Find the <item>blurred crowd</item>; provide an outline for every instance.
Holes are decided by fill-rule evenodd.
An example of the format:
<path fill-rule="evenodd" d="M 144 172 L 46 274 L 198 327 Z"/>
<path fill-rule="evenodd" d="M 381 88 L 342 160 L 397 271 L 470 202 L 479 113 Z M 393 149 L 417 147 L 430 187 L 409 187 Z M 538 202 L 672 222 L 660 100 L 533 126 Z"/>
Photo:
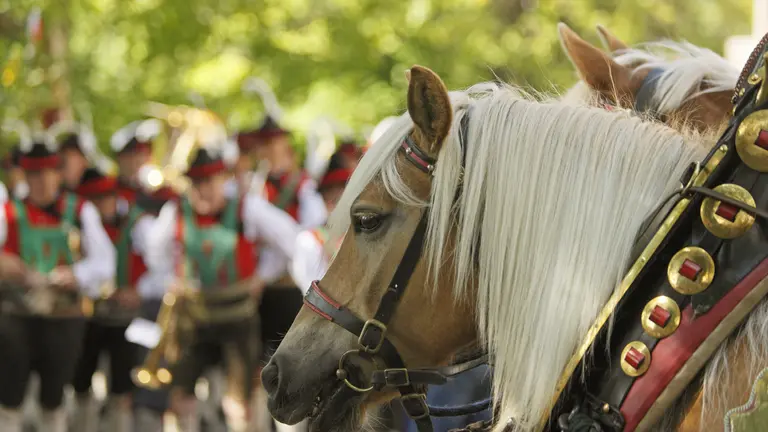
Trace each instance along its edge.
<path fill-rule="evenodd" d="M 275 349 L 301 307 L 303 293 L 312 281 L 321 277 L 333 252 L 323 227 L 368 143 L 387 127 L 387 119 L 367 137 L 339 133 L 336 121 L 320 118 L 308 134 L 303 164 L 292 132 L 282 125 L 279 111 L 269 111 L 255 127 L 232 133 L 207 109 L 154 105 L 154 116 L 134 121 L 113 134 L 106 152 L 87 124 L 59 119 L 55 109 L 30 122 L 5 118 L 1 140 L 12 145 L 3 156 L 0 189 L 0 347 L 0 430 L 82 431 L 239 430 L 304 430 L 305 426 L 272 424 L 259 381 L 260 367 Z M 165 151 L 158 155 L 159 141 Z"/>

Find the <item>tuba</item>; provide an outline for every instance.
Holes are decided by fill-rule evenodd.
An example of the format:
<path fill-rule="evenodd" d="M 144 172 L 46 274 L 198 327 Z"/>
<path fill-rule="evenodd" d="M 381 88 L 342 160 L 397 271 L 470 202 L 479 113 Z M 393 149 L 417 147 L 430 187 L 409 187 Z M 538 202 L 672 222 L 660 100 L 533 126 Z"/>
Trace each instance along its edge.
<path fill-rule="evenodd" d="M 168 127 L 168 153 L 161 165 L 149 165 L 142 168 L 139 173 L 139 181 L 146 190 L 153 192 L 163 187 L 169 187 L 179 195 L 187 194 L 191 181 L 183 175 L 200 147 L 223 149 L 226 144 L 227 136 L 223 123 L 211 112 L 203 109 L 183 106 L 174 107 L 156 103 L 149 103 L 148 115 L 165 122 Z M 132 377 L 137 386 L 153 389 L 168 385 L 172 382 L 172 373 L 163 365 L 173 364 L 177 361 L 191 326 L 190 321 L 185 312 L 184 302 L 185 298 L 194 295 L 194 289 L 185 285 L 165 294 L 157 319 L 160 335 L 157 345 L 150 350 L 143 364 L 132 372 Z"/>

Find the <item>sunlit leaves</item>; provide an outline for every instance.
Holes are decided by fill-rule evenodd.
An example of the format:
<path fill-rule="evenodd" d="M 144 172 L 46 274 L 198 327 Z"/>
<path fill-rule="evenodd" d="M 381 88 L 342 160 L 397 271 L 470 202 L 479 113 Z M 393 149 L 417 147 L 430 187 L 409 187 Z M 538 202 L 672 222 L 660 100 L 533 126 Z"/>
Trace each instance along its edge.
<path fill-rule="evenodd" d="M 404 109 L 405 80 L 402 72 L 414 64 L 423 64 L 439 72 L 451 89 L 498 77 L 544 90 L 569 86 L 576 77 L 560 47 L 555 24 L 562 19 L 589 41 L 598 44 L 595 25 L 602 24 L 628 43 L 668 38 L 685 39 L 721 52 L 726 36 L 750 33 L 751 0 L 633 0 L 216 0 L 0 0 L 0 12 L 22 23 L 32 6 L 41 6 L 46 22 L 64 22 L 69 36 L 68 77 L 75 106 L 90 105 L 97 133 L 104 145 L 112 131 L 142 115 L 146 100 L 187 104 L 190 91 L 203 95 L 206 104 L 236 126 L 247 127 L 257 124 L 264 109 L 258 99 L 241 93 L 240 84 L 247 75 L 259 75 L 272 85 L 287 113 L 286 123 L 300 134 L 318 115 L 331 115 L 355 127 L 375 123 L 378 119 Z M 0 109 L 7 114 L 29 116 L 50 101 L 48 62 L 43 52 L 33 60 L 20 62 L 10 87 L 0 88 Z M 0 71 L 6 70 L 11 54 L 9 39 L 0 39 Z"/>

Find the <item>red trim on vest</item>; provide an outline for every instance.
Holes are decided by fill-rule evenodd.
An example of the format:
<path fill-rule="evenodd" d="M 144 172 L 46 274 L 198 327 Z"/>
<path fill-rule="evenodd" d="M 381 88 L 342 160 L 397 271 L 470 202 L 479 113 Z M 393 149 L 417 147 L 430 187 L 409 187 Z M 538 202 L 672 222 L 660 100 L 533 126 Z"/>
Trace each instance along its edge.
<path fill-rule="evenodd" d="M 2 211 L 5 211 L 7 232 L 6 241 L 2 249 L 4 252 L 13 254 L 18 256 L 20 252 L 19 244 L 20 240 L 18 224 L 14 201 L 10 200 L 3 204 Z M 30 204 L 26 201 L 23 201 L 27 215 L 27 222 L 32 227 L 46 227 L 57 226 L 61 224 L 61 218 L 58 218 Z M 80 221 L 80 216 L 85 200 L 78 196 L 75 206 L 75 221 Z M 63 214 L 66 204 L 67 194 L 61 194 L 56 204 L 59 214 Z"/>
<path fill-rule="evenodd" d="M 16 216 L 15 206 L 13 200 L 9 200 L 3 204 L 3 211 L 5 212 L 7 233 L 5 244 L 3 246 L 3 252 L 19 256 L 20 255 L 19 242 L 19 231 Z"/>
<path fill-rule="evenodd" d="M 249 241 L 240 230 L 237 234 L 237 242 L 235 248 L 235 264 L 239 277 L 243 280 L 254 275 L 258 267 L 258 259 L 257 246 L 256 242 Z M 178 206 L 176 237 L 177 241 L 181 246 L 183 251 L 185 250 L 184 237 L 184 215 L 180 205 Z M 202 215 L 194 213 L 195 223 L 200 227 L 205 227 L 221 222 L 216 216 L 206 215 Z M 237 212 L 237 220 L 239 226 L 242 222 L 242 208 L 244 200 L 240 200 Z M 183 275 L 180 264 L 177 270 L 179 275 Z"/>
<path fill-rule="evenodd" d="M 20 166 L 25 170 L 31 171 L 40 170 L 47 168 L 58 168 L 60 165 L 60 159 L 58 155 L 52 155 L 44 157 L 30 157 L 22 155 L 20 158 Z"/>
<path fill-rule="evenodd" d="M 732 289 L 707 313 L 693 320 L 693 313 L 690 305 L 683 310 L 680 326 L 672 335 L 660 341 L 652 352 L 650 366 L 647 372 L 635 380 L 621 407 L 621 412 L 626 421 L 625 431 L 631 432 L 635 429 L 662 392 L 709 335 L 755 286 L 768 275 L 768 259 L 765 259 Z"/>
<path fill-rule="evenodd" d="M 118 185 L 116 177 L 103 177 L 96 180 L 80 184 L 77 189 L 77 194 L 87 196 L 94 196 L 103 195 L 118 191 Z"/>
<path fill-rule="evenodd" d="M 203 178 L 223 171 L 227 168 L 222 160 L 217 161 L 202 165 L 193 166 L 188 169 L 186 175 L 191 178 Z"/>
<path fill-rule="evenodd" d="M 318 187 L 320 189 L 328 187 L 335 185 L 339 185 L 343 186 L 348 182 L 352 174 L 352 170 L 348 169 L 337 169 L 329 172 L 324 175 Z"/>
<path fill-rule="evenodd" d="M 287 174 L 283 174 L 279 179 L 279 185 L 275 185 L 273 181 L 267 181 L 265 184 L 265 189 L 267 198 L 270 203 L 275 204 L 280 194 L 282 189 L 290 179 L 292 172 Z M 299 218 L 299 205 L 298 194 L 309 177 L 306 172 L 302 171 L 300 180 L 296 188 L 294 195 L 290 204 L 283 210 L 291 216 L 297 222 Z"/>
<path fill-rule="evenodd" d="M 117 189 L 118 196 L 123 199 L 131 205 L 135 204 L 137 200 L 138 196 L 138 191 L 132 187 L 122 184 L 118 182 Z"/>
<path fill-rule="evenodd" d="M 141 255 L 137 254 L 132 246 L 131 242 L 128 242 L 129 251 L 128 260 L 128 283 L 130 288 L 135 289 L 140 278 L 145 274 L 148 269 Z M 121 235 L 123 231 L 120 227 L 105 224 L 104 228 L 113 244 L 116 246 L 121 239 Z M 126 233 L 126 235 L 130 235 L 132 233 Z"/>

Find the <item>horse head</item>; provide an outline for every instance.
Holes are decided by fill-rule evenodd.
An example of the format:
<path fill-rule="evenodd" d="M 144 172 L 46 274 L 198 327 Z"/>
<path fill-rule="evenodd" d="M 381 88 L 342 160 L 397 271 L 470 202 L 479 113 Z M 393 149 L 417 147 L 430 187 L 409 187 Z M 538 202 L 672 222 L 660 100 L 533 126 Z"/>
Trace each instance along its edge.
<path fill-rule="evenodd" d="M 345 209 L 349 212 L 339 218 L 349 222 L 342 244 L 327 274 L 313 287 L 333 305 L 347 310 L 356 317 L 377 317 L 385 298 L 392 297 L 393 285 L 401 284 L 397 300 L 389 306 L 392 314 L 384 332 L 407 367 L 428 367 L 447 363 L 458 349 L 476 343 L 473 301 L 455 302 L 452 293 L 453 273 L 445 271 L 437 275 L 437 284 L 445 288 L 436 292 L 427 288 L 433 284 L 428 278 L 428 265 L 421 258 L 421 244 L 415 245 L 414 235 L 425 236 L 426 206 L 409 204 L 395 198 L 379 178 L 363 179 L 367 184 Z M 346 356 L 349 365 L 339 365 L 339 358 L 360 349 L 358 338 L 330 321 L 338 319 L 310 304 L 301 311 L 289 332 L 263 373 L 263 382 L 270 395 L 269 405 L 272 413 L 280 422 L 293 423 L 312 415 L 314 430 L 355 430 L 367 405 L 392 399 L 397 393 L 353 393 L 354 405 L 342 398 L 345 384 L 336 377 L 337 371 L 347 369 L 350 373 L 349 382 L 358 387 L 369 387 L 366 376 L 370 373 L 371 362 L 363 360 L 358 374 L 353 373 L 358 356 Z M 438 76 L 428 69 L 416 66 L 409 71 L 408 110 L 410 118 L 403 117 L 385 134 L 399 134 L 413 148 L 397 153 L 397 172 L 390 173 L 426 204 L 432 191 L 434 166 L 427 161 L 436 159 L 451 129 L 453 112 L 447 90 Z M 396 268 L 406 262 L 416 264 L 405 278 L 392 278 Z M 378 321 L 368 320 L 366 326 L 379 326 Z M 380 152 L 385 149 L 374 146 L 368 153 Z"/>
<path fill-rule="evenodd" d="M 729 117 L 732 108 L 731 99 L 739 71 L 724 59 L 711 51 L 691 44 L 666 41 L 644 44 L 634 48 L 628 46 L 602 26 L 598 26 L 598 34 L 609 52 L 603 51 L 583 39 L 565 24 L 559 24 L 558 29 L 562 47 L 576 69 L 581 82 L 565 98 L 584 99 L 602 105 L 628 108 L 638 111 L 648 111 L 667 124 L 680 130 L 692 127 L 702 132 L 721 126 Z"/>

